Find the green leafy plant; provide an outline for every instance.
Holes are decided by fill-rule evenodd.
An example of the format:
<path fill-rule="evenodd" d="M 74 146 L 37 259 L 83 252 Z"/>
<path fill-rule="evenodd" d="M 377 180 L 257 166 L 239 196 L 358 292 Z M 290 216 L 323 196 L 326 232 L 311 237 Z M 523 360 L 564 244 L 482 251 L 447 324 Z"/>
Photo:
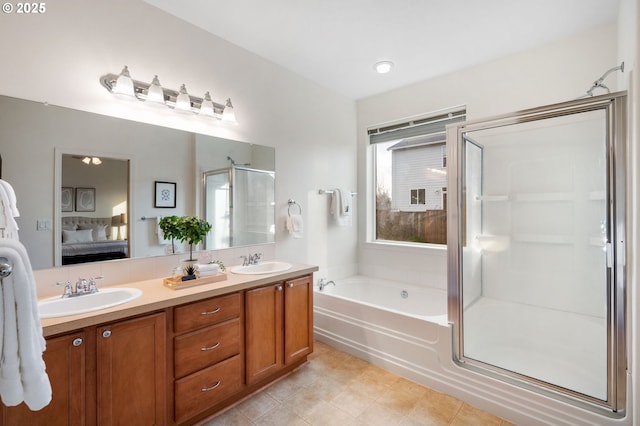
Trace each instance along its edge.
<path fill-rule="evenodd" d="M 195 275 L 197 270 L 196 266 L 191 264 L 192 265 L 186 265 L 183 269 L 184 275 Z"/>
<path fill-rule="evenodd" d="M 194 261 L 192 253 L 193 251 L 193 246 L 196 245 L 202 241 L 206 235 L 213 227 L 206 221 L 195 216 L 184 216 L 178 219 L 178 231 L 177 239 L 182 242 L 186 241 L 189 245 L 189 261 Z"/>
<path fill-rule="evenodd" d="M 175 253 L 175 247 L 174 240 L 179 239 L 180 235 L 180 225 L 181 217 L 173 215 L 175 216 L 167 216 L 162 218 L 159 222 L 159 226 L 163 234 L 165 239 L 170 239 L 172 247 L 172 253 Z"/>
<path fill-rule="evenodd" d="M 215 260 L 208 263 L 212 264 L 216 264 L 220 266 L 219 267 L 220 271 L 224 272 L 226 269 L 226 268 L 223 262 L 219 260 Z"/>

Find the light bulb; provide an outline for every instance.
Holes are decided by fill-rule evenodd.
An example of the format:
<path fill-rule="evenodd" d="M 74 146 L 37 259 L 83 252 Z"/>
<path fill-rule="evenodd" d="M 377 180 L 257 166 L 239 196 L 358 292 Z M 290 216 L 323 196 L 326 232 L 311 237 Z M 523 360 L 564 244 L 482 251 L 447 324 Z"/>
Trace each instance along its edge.
<path fill-rule="evenodd" d="M 393 67 L 393 62 L 389 61 L 381 61 L 373 65 L 377 73 L 384 74 L 390 72 Z"/>
<path fill-rule="evenodd" d="M 207 91 L 204 96 L 203 100 L 201 104 L 199 113 L 202 115 L 213 117 L 214 115 L 214 106 L 209 92 Z"/>
<path fill-rule="evenodd" d="M 236 123 L 236 119 L 233 106 L 229 97 L 226 102 L 225 107 L 222 114 L 222 120 L 226 122 L 235 123 Z"/>
<path fill-rule="evenodd" d="M 178 95 L 176 99 L 175 108 L 178 110 L 191 112 L 191 103 L 190 98 L 187 92 L 185 84 L 182 84 Z"/>
<path fill-rule="evenodd" d="M 89 164 L 91 163 L 91 158 L 89 157 L 84 157 L 82 160 L 83 163 L 88 165 Z"/>
<path fill-rule="evenodd" d="M 103 164 L 102 163 L 101 159 L 97 157 L 93 157 L 91 160 L 92 164 L 97 165 Z"/>
<path fill-rule="evenodd" d="M 115 85 L 112 90 L 113 93 L 123 95 L 131 96 L 135 96 L 134 89 L 133 81 L 129 73 L 128 67 L 125 65 L 122 71 L 118 77 L 116 81 Z"/>
<path fill-rule="evenodd" d="M 152 103 L 161 104 L 165 104 L 165 101 L 163 89 L 160 83 L 157 75 L 155 75 L 153 79 L 151 84 L 148 89 L 146 101 Z"/>

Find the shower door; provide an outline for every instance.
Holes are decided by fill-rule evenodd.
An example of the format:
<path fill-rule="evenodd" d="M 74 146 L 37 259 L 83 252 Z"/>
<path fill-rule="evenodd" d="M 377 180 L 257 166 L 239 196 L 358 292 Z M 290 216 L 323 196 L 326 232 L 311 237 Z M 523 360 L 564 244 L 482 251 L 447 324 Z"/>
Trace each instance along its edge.
<path fill-rule="evenodd" d="M 625 96 L 610 95 L 521 112 L 489 120 L 464 123 L 448 128 L 449 156 L 457 162 L 457 173 L 451 173 L 449 186 L 453 191 L 449 208 L 453 215 L 449 223 L 449 260 L 450 320 L 455 324 L 455 357 L 459 364 L 550 395 L 623 413 L 625 396 L 624 300 L 624 125 L 618 119 L 624 117 Z"/>
<path fill-rule="evenodd" d="M 275 172 L 249 168 L 241 166 L 234 166 L 220 170 L 208 171 L 203 174 L 204 202 L 204 217 L 213 227 L 213 232 L 208 233 L 205 242 L 205 248 L 210 249 L 218 249 L 241 246 L 273 243 L 275 239 Z"/>

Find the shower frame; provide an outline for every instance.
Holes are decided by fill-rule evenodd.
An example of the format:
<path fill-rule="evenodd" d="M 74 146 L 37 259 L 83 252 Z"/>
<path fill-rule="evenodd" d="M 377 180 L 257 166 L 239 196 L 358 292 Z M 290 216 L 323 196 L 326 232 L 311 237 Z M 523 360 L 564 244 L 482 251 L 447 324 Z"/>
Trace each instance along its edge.
<path fill-rule="evenodd" d="M 486 119 L 468 121 L 447 126 L 447 144 L 449 163 L 455 168 L 453 173 L 449 173 L 448 188 L 448 311 L 449 321 L 453 326 L 453 360 L 458 366 L 613 417 L 625 416 L 627 379 L 626 316 L 626 289 L 625 256 L 626 225 L 626 91 L 610 94 L 519 111 Z M 605 111 L 607 141 L 606 146 L 607 178 L 607 232 L 611 258 L 607 268 L 607 399 L 603 400 L 479 361 L 464 356 L 463 291 L 462 249 L 464 245 L 465 197 L 463 175 L 465 168 L 463 151 L 465 134 L 471 131 L 482 130 L 530 122 L 598 110 Z"/>

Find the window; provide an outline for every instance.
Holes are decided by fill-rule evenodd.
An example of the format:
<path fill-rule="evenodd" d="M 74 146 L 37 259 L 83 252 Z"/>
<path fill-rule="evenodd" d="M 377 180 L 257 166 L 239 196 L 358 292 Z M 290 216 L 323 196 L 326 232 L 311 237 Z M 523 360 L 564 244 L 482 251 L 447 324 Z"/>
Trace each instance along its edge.
<path fill-rule="evenodd" d="M 445 125 L 465 120 L 465 110 L 453 112 L 384 128 L 369 129 L 370 148 L 373 152 L 374 164 L 375 193 L 374 236 L 374 241 L 389 241 L 434 244 L 446 244 L 446 189 L 447 185 Z"/>
<path fill-rule="evenodd" d="M 422 204 L 422 205 L 426 204 L 425 201 L 425 189 L 412 189 L 411 192 L 411 204 Z"/>

